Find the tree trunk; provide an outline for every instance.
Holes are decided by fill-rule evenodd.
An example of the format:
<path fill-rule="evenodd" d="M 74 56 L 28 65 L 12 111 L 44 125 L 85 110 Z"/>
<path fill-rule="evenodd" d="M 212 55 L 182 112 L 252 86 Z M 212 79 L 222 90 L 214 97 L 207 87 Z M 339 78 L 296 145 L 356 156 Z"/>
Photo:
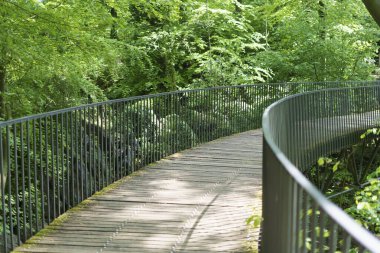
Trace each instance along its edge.
<path fill-rule="evenodd" d="M 369 12 L 380 27 L 380 0 L 362 0 Z"/>
<path fill-rule="evenodd" d="M 325 4 L 323 0 L 319 0 L 318 3 L 318 11 L 320 27 L 319 34 L 321 40 L 325 43 L 326 37 L 326 13 L 326 8 Z M 326 61 L 327 63 L 327 59 L 326 57 L 322 59 L 321 66 L 321 70 L 323 79 L 320 80 L 318 79 L 316 80 L 320 81 L 324 81 L 326 80 L 327 66 Z M 318 78 L 317 72 L 316 75 Z"/>
<path fill-rule="evenodd" d="M 5 101 L 6 83 L 6 67 L 2 64 L 0 64 L 0 117 L 4 120 L 6 120 L 6 105 Z"/>
<path fill-rule="evenodd" d="M 318 9 L 318 13 L 322 27 L 320 31 L 320 36 L 322 40 L 326 39 L 326 27 L 325 23 L 326 13 L 325 6 L 324 2 L 320 0 L 318 3 L 319 7 Z"/>
<path fill-rule="evenodd" d="M 117 13 L 116 9 L 115 8 L 111 8 L 110 11 L 111 16 L 115 19 L 114 20 L 111 28 L 110 37 L 112 39 L 118 40 L 118 36 L 117 25 L 118 25 L 116 20 L 118 16 Z"/>
<path fill-rule="evenodd" d="M 8 118 L 8 112 L 6 103 L 5 99 L 6 85 L 6 67 L 2 64 L 0 64 L 0 116 L 3 120 L 7 120 Z M 0 134 L 2 134 L 2 150 L 0 154 L 1 156 L 2 154 L 1 174 L 0 183 L 3 191 L 5 189 L 6 179 L 7 179 L 8 155 L 8 143 L 5 136 L 4 131 L 1 131 Z"/>

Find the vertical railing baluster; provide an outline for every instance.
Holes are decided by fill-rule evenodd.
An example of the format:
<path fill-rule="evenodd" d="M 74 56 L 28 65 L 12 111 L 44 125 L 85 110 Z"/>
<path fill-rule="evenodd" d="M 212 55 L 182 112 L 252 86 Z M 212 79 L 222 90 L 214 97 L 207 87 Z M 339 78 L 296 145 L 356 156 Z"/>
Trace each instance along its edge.
<path fill-rule="evenodd" d="M 93 105 L 91 108 L 91 115 L 89 125 L 90 123 L 90 129 L 91 129 L 89 134 L 90 144 L 90 179 L 91 185 L 90 189 L 91 189 L 90 195 L 93 195 L 96 191 L 96 187 L 97 183 L 96 174 L 97 169 L 96 162 L 96 157 L 95 153 L 96 145 L 95 139 L 96 141 L 96 133 L 95 112 L 95 108 Z"/>
<path fill-rule="evenodd" d="M 44 228 L 45 226 L 45 199 L 44 184 L 45 180 L 44 179 L 44 174 L 43 155 L 43 149 L 42 142 L 43 144 L 42 137 L 43 134 L 42 129 L 42 118 L 40 118 L 39 120 L 38 118 L 39 137 L 39 147 L 40 157 L 39 155 L 40 161 L 40 177 L 41 183 L 40 181 L 41 189 L 41 228 Z"/>
<path fill-rule="evenodd" d="M 198 137 L 199 139 L 199 143 L 203 143 L 203 137 L 202 130 L 207 122 L 206 123 L 204 119 L 203 121 L 203 116 L 200 105 L 202 101 L 201 98 L 201 91 L 198 91 L 194 92 L 194 111 L 197 113 L 195 114 L 198 125 L 196 126 L 197 130 Z"/>
<path fill-rule="evenodd" d="M 152 107 L 152 109 L 155 114 L 155 122 L 154 135 L 152 139 L 153 143 L 152 142 L 152 146 L 154 157 L 154 162 L 159 160 L 160 158 L 160 154 L 159 156 L 160 150 L 160 145 L 158 144 L 160 139 L 162 138 L 161 130 L 161 118 L 160 120 L 158 110 L 156 113 L 154 110 L 157 105 L 158 98 L 156 97 L 155 96 L 152 100 L 153 109 Z"/>
<path fill-rule="evenodd" d="M 74 183 L 74 193 L 76 198 L 75 201 L 74 206 L 80 203 L 80 187 L 81 189 L 80 182 L 80 164 L 79 166 L 80 159 L 79 155 L 80 153 L 79 144 L 80 140 L 80 136 L 78 130 L 79 130 L 78 123 L 78 112 L 76 109 L 74 112 L 74 128 L 73 130 L 75 131 L 74 138 L 75 148 L 75 152 L 73 153 L 74 165 L 73 172 L 75 185 Z"/>
<path fill-rule="evenodd" d="M 65 145 L 64 136 L 64 118 L 65 114 L 63 113 L 62 112 L 60 119 L 61 119 L 60 124 L 60 128 L 61 148 L 61 154 L 60 152 L 61 160 L 61 165 L 60 163 L 61 169 L 61 173 L 62 195 L 62 206 L 59 210 L 59 215 L 60 215 L 66 211 L 65 206 L 65 202 L 66 198 L 65 193 L 66 189 L 65 184 L 65 172 L 68 171 L 68 167 L 65 168 L 65 153 L 64 149 Z"/>
<path fill-rule="evenodd" d="M 110 176 L 109 181 L 107 185 L 112 184 L 110 183 L 114 182 L 116 174 L 115 167 L 113 162 L 114 152 L 113 148 L 114 144 L 114 140 L 113 135 L 114 135 L 113 131 L 114 123 L 113 124 L 114 118 L 114 111 L 113 104 L 109 104 L 109 110 L 108 129 L 108 143 L 109 147 L 108 148 L 109 166 L 109 170 Z"/>
<path fill-rule="evenodd" d="M 116 146 L 117 140 L 116 141 L 117 122 L 117 108 L 116 104 L 111 103 L 112 113 L 112 119 L 111 121 L 112 127 L 110 127 L 112 134 L 111 133 L 112 145 L 111 153 L 112 161 L 112 169 L 114 173 L 113 179 L 111 182 L 111 183 L 117 180 L 118 176 L 118 170 L 116 162 L 116 158 L 117 152 Z"/>
<path fill-rule="evenodd" d="M 73 199 L 73 169 L 73 145 L 72 116 L 72 112 L 68 112 L 66 115 L 66 136 L 67 134 L 66 140 L 67 144 L 66 151 L 66 156 L 67 162 L 66 160 L 67 166 L 67 209 L 69 209 L 72 207 Z"/>
<path fill-rule="evenodd" d="M 133 100 L 132 102 L 131 100 L 131 112 L 132 122 L 133 126 L 131 132 L 131 144 L 132 164 L 132 172 L 135 172 L 137 165 L 137 151 L 136 153 L 137 145 L 137 140 L 138 134 L 139 122 L 138 117 L 139 119 L 137 102 Z"/>
<path fill-rule="evenodd" d="M 117 166 L 116 161 L 117 151 L 116 147 L 117 143 L 116 135 L 117 129 L 117 121 L 116 123 L 117 117 L 117 105 L 113 103 L 111 104 L 112 108 L 112 122 L 111 120 L 112 127 L 109 129 L 112 129 L 112 136 L 111 134 L 112 142 L 112 153 L 111 151 L 112 159 L 112 166 L 114 173 L 114 177 L 111 183 L 112 183 L 117 180 L 118 169 Z"/>
<path fill-rule="evenodd" d="M 9 219 L 9 223 L 10 229 L 9 227 L 10 235 L 10 248 L 13 248 L 14 245 L 13 230 L 14 232 L 13 217 L 12 194 L 12 184 L 8 183 L 8 205 Z M 8 163 L 7 174 L 7 178 L 8 182 L 13 182 L 12 181 L 11 164 L 11 128 L 8 124 L 6 127 L 7 151 L 7 155 L 8 155 L 7 159 Z M 14 243 L 17 244 L 17 243 L 18 242 Z"/>
<path fill-rule="evenodd" d="M 116 180 L 119 180 L 121 177 L 120 159 L 121 155 L 120 156 L 121 147 L 120 128 L 120 107 L 119 103 L 115 103 L 114 105 L 116 109 L 115 114 L 115 126 L 114 135 L 116 136 L 115 141 L 115 149 L 116 149 L 114 153 L 115 153 L 115 164 L 117 171 L 117 175 Z"/>
<path fill-rule="evenodd" d="M 127 102 L 123 101 L 121 103 L 121 133 L 120 131 L 121 139 L 121 163 L 122 177 L 126 176 L 128 174 L 127 170 L 126 157 L 128 154 L 127 149 L 128 151 L 127 138 L 127 128 L 126 113 L 125 109 L 126 107 L 126 103 Z"/>
<path fill-rule="evenodd" d="M 330 233 L 329 238 L 329 253 L 334 253 L 336 252 L 337 244 L 337 224 L 333 221 L 330 220 L 329 233 Z"/>
<path fill-rule="evenodd" d="M 121 163 L 120 159 L 121 155 L 121 140 L 122 142 L 121 135 L 121 116 L 120 103 L 116 103 L 115 105 L 116 109 L 116 131 L 115 129 L 116 139 L 115 141 L 116 145 L 116 154 L 115 161 L 117 169 L 117 180 L 121 179 L 122 177 Z"/>
<path fill-rule="evenodd" d="M 302 238 L 301 249 L 301 253 L 306 253 L 307 251 L 307 247 L 309 231 L 309 211 L 310 205 L 309 200 L 310 202 L 309 195 L 305 192 L 304 196 L 303 209 L 304 209 L 303 212 L 302 231 Z"/>
<path fill-rule="evenodd" d="M 55 157 L 54 155 L 56 151 L 56 147 L 54 139 L 54 121 L 53 116 L 50 116 L 50 131 L 51 137 L 50 135 L 51 141 L 51 163 L 52 187 L 52 208 L 53 213 L 51 219 L 54 219 L 56 216 L 56 172 L 57 168 L 55 166 Z"/>
<path fill-rule="evenodd" d="M 172 142 L 170 151 L 169 155 L 173 154 L 173 153 L 177 152 L 178 146 L 179 145 L 178 141 L 180 137 L 180 129 L 178 123 L 178 116 L 176 112 L 176 98 L 175 94 L 170 95 L 168 96 L 172 99 L 169 100 L 170 111 L 170 115 L 173 115 L 174 117 L 175 133 L 172 139 Z"/>
<path fill-rule="evenodd" d="M 302 221 L 303 209 L 302 211 L 303 205 L 303 197 L 304 199 L 303 192 L 302 187 L 301 187 L 295 183 L 294 183 L 295 205 L 296 208 L 295 213 L 295 227 L 294 232 L 295 230 L 295 242 L 294 249 L 296 253 L 300 252 L 300 242 L 301 236 L 300 236 L 302 229 Z"/>
<path fill-rule="evenodd" d="M 107 184 L 108 186 L 109 178 L 108 157 L 108 109 L 106 104 L 104 104 L 104 123 L 103 121 L 104 127 L 104 138 L 104 150 L 103 154 L 104 158 L 104 182 L 103 186 L 104 188 Z"/>
<path fill-rule="evenodd" d="M 26 130 L 27 134 L 26 138 L 27 146 L 27 163 L 28 191 L 28 215 L 29 231 L 29 235 L 23 240 L 25 240 L 30 237 L 33 233 L 32 231 L 33 227 L 32 209 L 32 192 L 31 173 L 31 161 L 30 136 L 30 121 L 26 121 Z M 1 136 L 1 131 L 0 134 Z"/>
<path fill-rule="evenodd" d="M 104 152 L 103 154 L 104 146 L 104 135 L 103 122 L 103 118 L 102 105 L 100 105 L 99 107 L 98 105 L 97 112 L 98 113 L 97 120 L 98 124 L 101 123 L 98 126 L 98 135 L 100 139 L 99 142 L 99 147 L 100 151 L 99 158 L 98 157 L 99 162 L 98 164 L 100 173 L 99 178 L 99 186 L 98 190 L 99 190 L 104 187 Z"/>
<path fill-rule="evenodd" d="M 7 159 L 4 155 L 7 152 L 4 152 L 3 137 L 3 129 L 4 128 L 0 127 L 0 176 L 1 198 L 2 218 L 2 227 L 3 247 L 3 252 L 7 252 L 8 245 L 7 242 L 8 242 L 7 237 L 7 225 L 6 212 L 5 193 L 5 176 L 4 174 L 5 170 L 4 166 L 5 164 L 4 160 Z M 11 232 L 10 235 L 11 237 Z"/>
<path fill-rule="evenodd" d="M 33 159 L 34 165 L 33 163 L 34 171 L 34 187 L 35 191 L 34 192 L 35 212 L 35 228 L 34 232 L 35 234 L 38 230 L 39 232 L 39 221 L 38 202 L 38 191 L 37 165 L 37 142 L 36 125 L 37 121 L 34 119 L 32 121 L 33 126 L 32 130 L 33 134 Z"/>
<path fill-rule="evenodd" d="M 23 230 L 22 240 L 24 242 L 27 237 L 27 231 L 26 222 L 27 224 L 26 214 L 27 212 L 26 207 L 25 190 L 26 192 L 25 183 L 25 175 L 24 146 L 24 124 L 20 122 L 20 147 L 21 165 L 20 163 L 21 169 L 21 177 L 22 183 L 21 181 L 22 189 L 21 195 L 22 197 L 22 209 L 20 213 L 22 213 L 22 222 L 22 232 Z"/>
<path fill-rule="evenodd" d="M 78 188 L 79 196 L 77 204 L 83 201 L 84 197 L 84 177 L 85 171 L 83 159 L 83 139 L 84 141 L 82 126 L 82 119 L 83 121 L 82 113 L 82 109 L 78 109 L 78 117 L 76 117 L 77 126 L 76 127 L 78 128 L 79 134 L 77 141 L 79 142 L 79 147 L 77 155 L 77 171 L 79 179 L 78 180 L 78 184 L 80 185 Z"/>
<path fill-rule="evenodd" d="M 223 101 L 223 107 L 218 108 L 218 111 L 214 112 L 221 114 L 223 118 L 223 127 L 225 130 L 223 135 L 231 135 L 232 133 L 231 123 L 230 114 L 231 113 L 226 111 L 228 110 L 229 111 L 229 93 L 230 87 L 229 87 L 222 90 L 220 89 L 215 90 L 213 97 L 213 100 L 216 101 Z M 224 97 L 223 94 L 226 94 Z M 219 96 L 220 93 L 220 98 Z M 226 104 L 227 102 L 227 106 Z"/>
<path fill-rule="evenodd" d="M 204 111 L 207 116 L 208 119 L 207 119 L 209 127 L 207 129 L 205 133 L 206 137 L 206 141 L 210 141 L 216 137 L 212 134 L 220 129 L 221 129 L 222 122 L 220 122 L 221 117 L 218 115 L 214 114 L 211 110 L 211 103 L 210 94 L 211 90 L 205 90 L 204 93 L 204 103 L 203 103 L 205 108 Z M 215 126 L 212 123 L 216 123 Z M 214 129 L 211 128 L 213 127 Z"/>
<path fill-rule="evenodd" d="M 351 248 L 351 237 L 347 232 L 343 232 L 343 253 L 349 253 Z"/>
<path fill-rule="evenodd" d="M 165 146 L 163 150 L 163 154 L 162 157 L 164 157 L 168 156 L 169 151 L 168 151 L 170 148 L 170 135 L 168 129 L 165 129 L 165 125 L 169 124 L 168 123 L 169 107 L 168 97 L 165 96 L 164 99 L 164 116 L 165 122 L 163 127 L 163 131 L 165 131 Z"/>
<path fill-rule="evenodd" d="M 87 140 L 88 142 L 87 133 L 87 127 L 89 123 L 88 120 L 88 111 L 86 107 L 80 110 L 83 111 L 83 116 L 81 119 L 81 128 L 83 128 L 83 137 L 81 143 L 83 143 L 82 149 L 83 155 L 81 156 L 83 160 L 82 165 L 83 163 L 83 168 L 82 170 L 84 174 L 84 187 L 83 185 L 84 190 L 82 200 L 88 198 L 88 194 L 89 180 L 88 176 L 89 170 L 88 164 L 87 147 Z"/>
<path fill-rule="evenodd" d="M 130 101 L 128 100 L 125 105 L 126 123 L 125 125 L 126 129 L 126 147 L 127 165 L 126 163 L 127 169 L 127 173 L 130 174 L 131 172 L 131 152 L 132 154 L 131 145 L 131 134 L 133 126 L 132 123 L 130 111 Z"/>
<path fill-rule="evenodd" d="M 313 201 L 312 210 L 312 215 L 311 220 L 312 218 L 311 229 L 311 252 L 315 252 L 316 248 L 317 235 L 316 231 L 318 216 L 318 207 L 316 203 L 314 202 Z"/>
<path fill-rule="evenodd" d="M 46 181 L 45 179 L 46 184 L 46 188 L 47 204 L 47 221 L 48 225 L 51 221 L 50 196 L 50 186 L 49 167 L 49 154 L 48 150 L 49 144 L 48 131 L 49 127 L 48 126 L 48 122 L 47 117 L 44 118 L 45 134 L 45 149 L 44 147 L 45 155 L 45 159 L 46 165 L 45 163 L 46 175 Z"/>
<path fill-rule="evenodd" d="M 19 186 L 18 184 L 19 180 L 19 176 L 18 159 L 18 155 L 17 150 L 18 152 L 17 135 L 17 124 L 13 125 L 14 148 L 14 156 L 15 176 L 15 187 L 16 203 L 15 210 L 16 208 L 16 214 L 17 234 L 17 242 L 19 246 L 21 243 L 21 236 L 20 211 L 19 206 L 20 208 L 19 200 L 18 195 L 19 197 Z"/>
<path fill-rule="evenodd" d="M 60 209 L 61 203 L 60 184 L 61 179 L 60 176 L 60 154 L 59 135 L 59 114 L 56 114 L 54 118 L 55 118 L 54 122 L 55 130 L 55 139 L 56 155 L 55 153 L 56 159 L 56 185 L 56 195 L 55 200 L 56 198 L 56 204 L 54 208 L 55 212 L 54 218 L 58 217 L 59 216 L 61 212 L 61 207 Z"/>
<path fill-rule="evenodd" d="M 96 133 L 96 126 L 97 126 L 95 118 L 96 116 L 95 111 L 95 106 L 91 106 L 91 120 L 90 125 L 91 131 L 90 138 L 90 142 L 91 148 L 90 146 L 91 153 L 90 157 L 91 156 L 90 160 L 91 160 L 90 170 L 91 184 L 91 191 L 90 195 L 93 195 L 97 190 L 97 173 L 98 169 L 96 161 L 97 156 L 96 155 L 96 146 L 97 148 L 96 141 L 97 138 Z"/>
<path fill-rule="evenodd" d="M 154 127 L 153 120 L 153 115 L 151 115 L 151 111 L 150 100 L 149 98 L 144 98 L 144 104 L 145 110 L 147 115 L 146 115 L 148 122 L 145 123 L 144 134 L 144 139 L 143 137 L 144 142 L 144 146 L 142 154 L 144 158 L 144 162 L 143 166 L 147 165 L 150 163 L 149 160 L 149 137 L 151 129 L 149 128 Z"/>

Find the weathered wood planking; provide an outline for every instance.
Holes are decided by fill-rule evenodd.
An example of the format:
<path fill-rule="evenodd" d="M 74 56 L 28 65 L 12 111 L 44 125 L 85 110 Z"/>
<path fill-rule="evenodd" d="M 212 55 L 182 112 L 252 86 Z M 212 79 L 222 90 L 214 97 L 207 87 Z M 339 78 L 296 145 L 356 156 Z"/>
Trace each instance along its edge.
<path fill-rule="evenodd" d="M 142 253 L 149 252 L 155 253 L 198 252 L 248 252 L 246 246 L 248 240 L 257 241 L 258 231 L 252 231 L 248 234 L 246 220 L 253 212 L 261 214 L 262 135 L 259 129 L 216 140 L 173 155 L 123 179 L 99 194 L 94 195 L 80 207 L 69 211 L 23 245 L 15 250 L 19 252 L 130 252 Z"/>

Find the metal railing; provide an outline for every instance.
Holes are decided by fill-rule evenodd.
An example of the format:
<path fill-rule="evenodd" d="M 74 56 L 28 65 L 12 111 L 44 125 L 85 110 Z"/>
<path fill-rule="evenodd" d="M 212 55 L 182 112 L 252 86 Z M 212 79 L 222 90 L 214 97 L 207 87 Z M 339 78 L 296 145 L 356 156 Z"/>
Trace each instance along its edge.
<path fill-rule="evenodd" d="M 174 92 L 116 100 L 70 108 L 0 123 L 0 179 L 1 201 L 0 218 L 1 250 L 7 252 L 25 241 L 50 223 L 57 217 L 103 188 L 134 171 L 146 165 L 176 152 L 225 136 L 261 127 L 262 114 L 265 108 L 279 99 L 294 94 L 331 87 L 360 86 L 360 82 L 341 83 L 296 83 L 268 84 L 212 88 Z"/>
<path fill-rule="evenodd" d="M 380 240 L 358 224 L 341 209 L 327 199 L 303 174 L 319 157 L 326 155 L 358 142 L 360 133 L 364 130 L 378 125 L 380 117 L 380 86 L 369 83 L 367 87 L 338 88 L 311 92 L 291 96 L 278 101 L 267 108 L 263 116 L 264 147 L 263 168 L 263 231 L 262 252 L 283 252 L 287 253 L 304 252 L 380 252 Z"/>

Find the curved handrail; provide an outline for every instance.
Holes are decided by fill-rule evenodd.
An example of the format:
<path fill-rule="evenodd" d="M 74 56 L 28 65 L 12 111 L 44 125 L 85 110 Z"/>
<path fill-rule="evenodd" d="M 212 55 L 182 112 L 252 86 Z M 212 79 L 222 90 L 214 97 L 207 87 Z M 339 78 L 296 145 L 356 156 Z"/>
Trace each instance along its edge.
<path fill-rule="evenodd" d="M 86 108 L 98 107 L 99 106 L 119 103 L 138 100 L 172 95 L 183 94 L 189 94 L 193 93 L 209 91 L 218 90 L 227 90 L 233 88 L 248 88 L 257 87 L 268 88 L 268 86 L 276 87 L 291 86 L 298 86 L 304 89 L 301 91 L 306 91 L 322 89 L 331 87 L 340 86 L 346 87 L 347 86 L 356 86 L 368 83 L 367 81 L 346 81 L 342 82 L 328 81 L 326 82 L 300 82 L 278 83 L 269 83 L 251 84 L 231 86 L 221 86 L 202 88 L 186 90 L 180 90 L 146 95 L 136 96 L 125 98 L 104 101 L 61 109 L 56 110 L 52 111 L 19 118 L 7 120 L 8 121 L 0 121 L 0 127 L 33 119 L 43 118 L 42 117 L 60 114 L 76 110 L 80 110 Z M 293 93 L 289 93 L 288 95 Z"/>
<path fill-rule="evenodd" d="M 331 252 L 335 252 L 338 246 L 341 252 L 349 252 L 350 247 L 358 247 L 362 250 L 366 249 L 372 252 L 380 252 L 380 240 L 358 224 L 340 208 L 327 199 L 301 172 L 307 168 L 319 157 L 340 149 L 357 141 L 358 131 L 374 126 L 380 115 L 380 86 L 328 89 L 289 96 L 278 101 L 268 107 L 263 114 L 264 154 L 264 169 L 263 213 L 264 214 L 262 252 L 313 252 L 318 248 Z M 324 237 L 315 230 L 317 223 L 320 231 L 325 230 L 329 232 L 329 237 Z M 342 240 L 342 245 L 338 245 L 338 240 Z M 280 198 L 286 198 L 285 204 Z M 275 216 L 280 217 L 272 222 Z M 320 138 L 327 135 L 327 139 Z M 351 238 L 354 242 L 351 246 Z M 280 177 L 276 179 L 273 175 Z"/>
<path fill-rule="evenodd" d="M 277 100 L 293 94 L 330 87 L 359 86 L 368 82 L 321 82 L 317 83 L 286 83 L 217 87 L 193 90 L 186 90 L 121 99 L 74 107 L 12 120 L 0 123 L 0 234 L 3 238 L 1 247 L 7 252 L 40 230 L 58 216 L 98 191 L 126 175 L 146 165 L 171 154 L 217 138 L 261 127 L 261 120 L 264 109 Z"/>

